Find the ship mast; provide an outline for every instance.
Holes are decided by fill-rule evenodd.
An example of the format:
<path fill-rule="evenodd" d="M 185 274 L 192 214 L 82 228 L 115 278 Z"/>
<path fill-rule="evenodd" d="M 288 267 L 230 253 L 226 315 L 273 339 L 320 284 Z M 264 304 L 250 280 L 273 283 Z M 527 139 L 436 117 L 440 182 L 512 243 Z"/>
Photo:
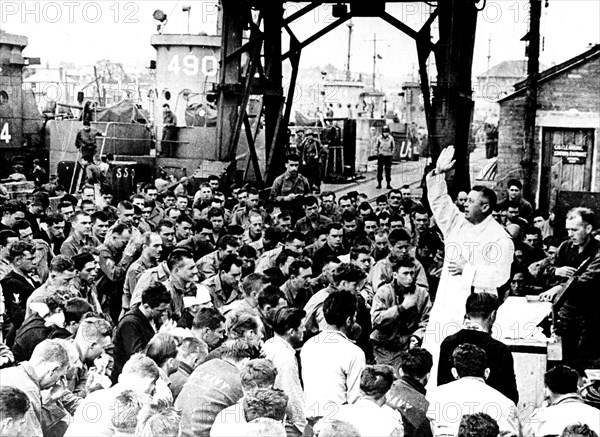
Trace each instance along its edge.
<path fill-rule="evenodd" d="M 348 29 L 348 45 L 347 54 L 346 75 L 346 80 L 349 81 L 351 80 L 350 59 L 351 61 L 351 41 L 352 37 L 353 25 L 352 21 L 350 20 L 347 25 Z"/>

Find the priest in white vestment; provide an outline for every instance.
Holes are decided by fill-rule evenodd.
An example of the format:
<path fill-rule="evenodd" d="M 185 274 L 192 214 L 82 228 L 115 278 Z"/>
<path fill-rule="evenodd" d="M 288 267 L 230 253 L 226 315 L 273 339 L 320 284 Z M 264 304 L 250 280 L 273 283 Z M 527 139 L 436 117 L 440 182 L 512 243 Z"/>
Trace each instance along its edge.
<path fill-rule="evenodd" d="M 434 363 L 429 380 L 432 387 L 436 386 L 440 344 L 444 338 L 455 333 L 461 329 L 465 313 L 466 300 L 471 292 L 489 292 L 497 295 L 497 289 L 509 280 L 514 251 L 514 246 L 510 237 L 504 229 L 491 215 L 496 202 L 496 195 L 491 189 L 480 187 L 473 187 L 468 196 L 464 214 L 460 212 L 448 193 L 444 173 L 454 165 L 454 146 L 449 146 L 442 151 L 436 164 L 436 169 L 427 175 L 428 199 L 436 222 L 444 236 L 445 258 L 439 286 L 422 346 L 433 354 Z"/>

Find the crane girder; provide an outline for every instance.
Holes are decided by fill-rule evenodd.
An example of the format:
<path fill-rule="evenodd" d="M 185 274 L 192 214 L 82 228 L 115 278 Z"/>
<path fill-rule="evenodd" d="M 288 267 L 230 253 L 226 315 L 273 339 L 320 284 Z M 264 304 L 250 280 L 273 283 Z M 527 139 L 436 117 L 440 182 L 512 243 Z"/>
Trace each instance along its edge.
<path fill-rule="evenodd" d="M 303 2 L 276 0 L 221 0 L 222 12 L 222 40 L 221 75 L 216 89 L 219 96 L 217 127 L 220 159 L 234 160 L 241 129 L 246 126 L 246 105 L 250 94 L 263 94 L 263 113 L 265 121 L 267 169 L 265 177 L 259 181 L 269 184 L 282 172 L 285 154 L 285 138 L 302 49 L 351 18 L 358 16 L 378 16 L 416 41 L 419 66 L 419 74 L 424 98 L 430 145 L 434 159 L 442 148 L 451 144 L 457 149 L 457 166 L 456 177 L 449 181 L 451 192 L 469 188 L 467 142 L 472 117 L 471 72 L 477 14 L 476 2 L 472 0 L 445 0 L 439 3 L 423 2 L 435 6 L 422 28 L 416 31 L 385 10 L 386 3 L 409 3 L 404 0 L 373 0 L 369 2 L 362 0 L 343 1 L 319 0 L 311 2 L 288 16 L 284 16 L 285 3 L 307 3 Z M 336 20 L 303 41 L 297 39 L 290 26 L 294 21 L 324 4 L 348 5 L 349 9 L 338 6 L 337 12 L 333 14 Z M 432 52 L 435 57 L 438 74 L 432 98 L 428 81 L 427 60 Z M 292 77 L 286 95 L 282 85 L 282 62 L 290 60 L 292 67 Z M 438 41 L 434 44 L 431 39 L 431 26 L 437 18 L 440 33 Z M 290 35 L 289 47 L 282 51 L 282 31 Z M 250 39 L 244 45 L 242 35 L 250 28 Z M 241 64 L 243 52 L 247 55 L 245 65 Z M 251 155 L 255 157 L 256 151 L 251 149 Z M 253 140 L 249 147 L 254 148 Z"/>

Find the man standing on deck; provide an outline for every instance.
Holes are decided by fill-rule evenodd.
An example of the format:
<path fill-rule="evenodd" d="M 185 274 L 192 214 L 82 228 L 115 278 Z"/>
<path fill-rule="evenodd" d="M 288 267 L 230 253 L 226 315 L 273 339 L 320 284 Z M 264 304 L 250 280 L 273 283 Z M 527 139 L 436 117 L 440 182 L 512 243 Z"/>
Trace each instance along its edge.
<path fill-rule="evenodd" d="M 96 137 L 103 135 L 95 129 L 91 128 L 90 122 L 86 120 L 83 123 L 83 129 L 77 132 L 75 144 L 76 148 L 80 151 L 82 158 L 87 156 L 86 162 L 91 162 L 92 161 L 97 149 L 96 142 Z"/>
<path fill-rule="evenodd" d="M 384 169 L 387 183 L 387 189 L 392 189 L 391 182 L 391 171 L 392 159 L 395 145 L 393 137 L 390 134 L 390 130 L 389 126 L 384 126 L 382 129 L 382 135 L 375 141 L 375 154 L 378 160 L 377 165 L 377 178 L 378 184 L 376 188 L 380 190 L 382 182 Z"/>
<path fill-rule="evenodd" d="M 163 106 L 163 125 L 162 138 L 161 143 L 164 142 L 167 144 L 162 145 L 163 149 L 170 150 L 172 146 L 172 142 L 177 140 L 176 129 L 177 123 L 177 119 L 175 115 L 171 110 L 169 105 L 165 103 Z"/>

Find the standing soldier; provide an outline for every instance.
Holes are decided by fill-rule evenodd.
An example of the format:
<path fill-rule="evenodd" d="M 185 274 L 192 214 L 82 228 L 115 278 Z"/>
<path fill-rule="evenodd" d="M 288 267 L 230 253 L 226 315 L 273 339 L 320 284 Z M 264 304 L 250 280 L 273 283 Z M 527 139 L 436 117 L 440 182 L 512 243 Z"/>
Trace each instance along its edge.
<path fill-rule="evenodd" d="M 90 122 L 87 120 L 83 120 L 83 128 L 77 133 L 75 147 L 80 151 L 82 159 L 88 157 L 87 162 L 91 162 L 93 159 L 93 157 L 96 153 L 96 137 L 103 135 L 95 129 L 91 128 Z"/>
<path fill-rule="evenodd" d="M 390 134 L 390 129 L 387 125 L 382 128 L 382 134 L 378 139 L 375 145 L 375 154 L 378 158 L 377 173 L 377 177 L 378 183 L 377 188 L 382 189 L 383 172 L 384 166 L 385 169 L 387 185 L 387 189 L 392 189 L 391 182 L 391 170 L 392 158 L 395 146 L 393 137 Z"/>
<path fill-rule="evenodd" d="M 295 153 L 300 154 L 300 153 L 302 149 L 302 143 L 304 142 L 305 138 L 305 130 L 302 128 L 296 130 L 295 135 L 296 133 L 294 146 L 295 148 Z"/>
<path fill-rule="evenodd" d="M 163 106 L 163 125 L 162 138 L 161 143 L 167 143 L 163 145 L 163 151 L 165 148 L 164 146 L 168 146 L 168 150 L 171 150 L 172 142 L 177 140 L 176 129 L 177 123 L 177 119 L 174 113 L 170 110 L 170 106 L 166 102 Z"/>
<path fill-rule="evenodd" d="M 286 166 L 286 172 L 276 178 L 271 187 L 270 201 L 279 206 L 282 211 L 290 214 L 294 220 L 294 222 L 302 216 L 302 196 L 310 194 L 310 185 L 307 179 L 298 172 L 300 158 L 296 154 L 292 154 L 287 157 Z"/>
<path fill-rule="evenodd" d="M 112 229 L 112 233 L 105 239 L 105 243 L 98 247 L 99 255 L 99 263 L 100 271 L 98 272 L 97 291 L 99 295 L 103 311 L 109 315 L 114 323 L 118 323 L 122 307 L 122 298 L 127 269 L 133 261 L 136 251 L 136 244 L 131 240 L 131 228 L 128 224 L 118 223 Z"/>
<path fill-rule="evenodd" d="M 304 175 L 308 180 L 311 188 L 315 187 L 320 189 L 321 182 L 320 159 L 321 155 L 324 153 L 324 149 L 320 141 L 315 138 L 315 134 L 311 129 L 307 129 L 306 133 L 306 137 L 301 146 L 301 150 L 299 152 L 301 159 L 301 164 L 300 173 Z"/>

